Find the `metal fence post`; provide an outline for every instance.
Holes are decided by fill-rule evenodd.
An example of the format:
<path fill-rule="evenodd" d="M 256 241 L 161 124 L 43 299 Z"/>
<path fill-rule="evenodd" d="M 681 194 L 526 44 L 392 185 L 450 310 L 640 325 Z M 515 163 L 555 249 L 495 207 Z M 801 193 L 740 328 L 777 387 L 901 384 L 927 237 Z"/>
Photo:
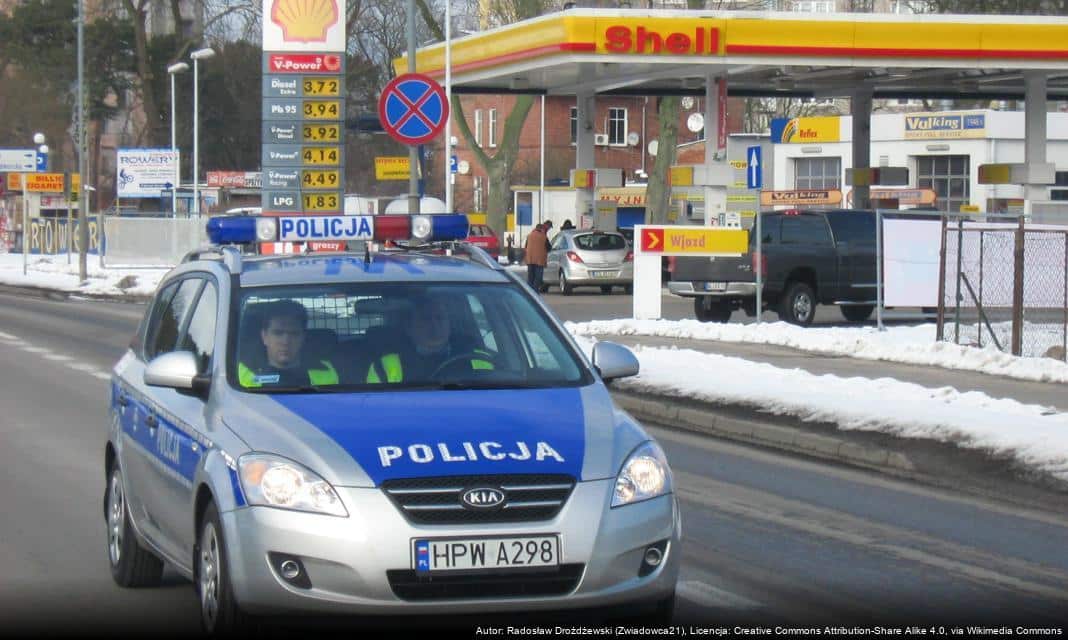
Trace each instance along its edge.
<path fill-rule="evenodd" d="M 1014 259 L 1013 309 L 1012 314 L 1012 338 L 1011 353 L 1016 356 L 1020 356 L 1022 352 L 1024 286 L 1024 246 L 1025 242 L 1024 235 L 1024 219 L 1021 215 L 1015 235 Z"/>
<path fill-rule="evenodd" d="M 883 258 L 882 235 L 882 209 L 876 209 L 876 260 L 877 280 L 876 284 L 877 292 L 877 300 L 876 311 L 878 332 L 886 331 L 883 322 Z"/>
<path fill-rule="evenodd" d="M 1065 244 L 1064 253 L 1062 256 L 1062 264 L 1064 269 L 1062 281 L 1064 288 L 1063 304 L 1062 345 L 1062 360 L 1068 361 L 1068 232 L 1064 233 Z"/>
<path fill-rule="evenodd" d="M 756 258 L 754 266 L 756 273 L 756 299 L 755 303 L 756 323 L 758 324 L 762 323 L 763 301 L 763 266 L 764 262 L 762 250 L 762 217 L 759 205 L 756 212 L 755 226 L 756 236 Z"/>
<path fill-rule="evenodd" d="M 961 288 L 963 230 L 963 218 L 958 217 L 957 263 L 956 276 L 955 307 L 955 335 L 954 344 L 960 344 L 960 317 L 961 313 L 960 304 L 962 300 L 960 286 Z"/>
<path fill-rule="evenodd" d="M 940 258 L 939 265 L 938 294 L 937 319 L 936 340 L 940 342 L 944 340 L 945 303 L 946 250 L 947 218 L 944 211 L 941 216 Z"/>
<path fill-rule="evenodd" d="M 977 305 L 980 309 L 983 307 L 983 290 L 985 267 L 984 248 L 985 230 L 979 230 L 979 266 L 978 298 Z M 982 336 L 983 324 L 981 321 L 978 325 L 978 346 L 982 349 Z"/>

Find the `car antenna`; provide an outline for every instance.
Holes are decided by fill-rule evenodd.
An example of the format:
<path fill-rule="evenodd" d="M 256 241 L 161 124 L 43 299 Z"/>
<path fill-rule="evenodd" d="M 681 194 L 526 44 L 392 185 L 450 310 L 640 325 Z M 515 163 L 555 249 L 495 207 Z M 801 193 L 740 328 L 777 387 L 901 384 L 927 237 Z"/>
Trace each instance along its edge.
<path fill-rule="evenodd" d="M 370 245 L 369 241 L 364 243 L 365 254 L 364 256 L 365 264 L 370 265 L 371 263 Z"/>

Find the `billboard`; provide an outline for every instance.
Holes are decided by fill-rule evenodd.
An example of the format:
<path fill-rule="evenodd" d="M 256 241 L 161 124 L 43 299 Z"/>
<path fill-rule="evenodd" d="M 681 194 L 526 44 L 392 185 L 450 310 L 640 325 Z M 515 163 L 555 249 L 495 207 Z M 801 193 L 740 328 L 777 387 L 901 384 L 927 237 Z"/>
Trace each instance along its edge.
<path fill-rule="evenodd" d="M 177 171 L 179 155 L 178 151 L 169 149 L 117 149 L 116 179 L 117 198 L 162 198 L 162 191 L 172 189 Z"/>
<path fill-rule="evenodd" d="M 985 114 L 967 113 L 929 113 L 925 114 L 905 115 L 904 139 L 973 139 L 986 137 L 985 124 Z"/>

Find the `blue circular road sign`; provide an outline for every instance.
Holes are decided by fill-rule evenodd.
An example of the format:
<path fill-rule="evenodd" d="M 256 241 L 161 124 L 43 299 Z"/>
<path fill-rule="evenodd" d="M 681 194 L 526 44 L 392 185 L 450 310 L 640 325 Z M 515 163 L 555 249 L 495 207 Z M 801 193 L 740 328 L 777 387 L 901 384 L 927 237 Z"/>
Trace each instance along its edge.
<path fill-rule="evenodd" d="M 389 135 L 403 144 L 412 145 L 420 145 L 437 137 L 444 128 L 449 113 L 449 109 L 444 90 L 438 83 L 426 75 L 414 73 L 408 73 L 395 78 L 388 83 L 383 91 L 378 104 L 379 116 L 382 127 Z"/>

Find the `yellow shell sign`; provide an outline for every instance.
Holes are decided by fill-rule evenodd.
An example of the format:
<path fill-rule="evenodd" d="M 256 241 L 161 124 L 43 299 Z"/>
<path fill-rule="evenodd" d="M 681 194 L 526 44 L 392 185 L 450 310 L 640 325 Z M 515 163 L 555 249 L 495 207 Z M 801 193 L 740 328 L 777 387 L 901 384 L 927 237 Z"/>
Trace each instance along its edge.
<path fill-rule="evenodd" d="M 273 22 L 282 28 L 285 39 L 290 41 L 307 42 L 325 42 L 328 28 L 337 23 L 339 15 L 337 0 L 274 0 L 270 15 Z"/>

